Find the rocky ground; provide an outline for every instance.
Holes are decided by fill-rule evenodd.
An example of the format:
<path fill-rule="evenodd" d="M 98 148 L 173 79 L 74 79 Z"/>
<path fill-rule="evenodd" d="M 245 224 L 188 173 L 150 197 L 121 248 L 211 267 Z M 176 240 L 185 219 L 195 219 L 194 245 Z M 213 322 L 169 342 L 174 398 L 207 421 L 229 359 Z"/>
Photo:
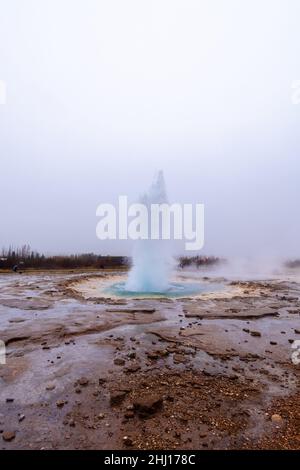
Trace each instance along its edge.
<path fill-rule="evenodd" d="M 195 298 L 173 299 L 116 299 L 97 296 L 97 282 L 113 277 L 110 272 L 97 275 L 56 273 L 24 274 L 0 275 L 0 339 L 6 343 L 7 361 L 0 368 L 0 449 L 296 449 L 300 448 L 299 363 L 295 341 L 300 339 L 300 283 L 295 279 L 283 277 L 267 281 L 223 281 L 226 288 L 222 292 Z"/>

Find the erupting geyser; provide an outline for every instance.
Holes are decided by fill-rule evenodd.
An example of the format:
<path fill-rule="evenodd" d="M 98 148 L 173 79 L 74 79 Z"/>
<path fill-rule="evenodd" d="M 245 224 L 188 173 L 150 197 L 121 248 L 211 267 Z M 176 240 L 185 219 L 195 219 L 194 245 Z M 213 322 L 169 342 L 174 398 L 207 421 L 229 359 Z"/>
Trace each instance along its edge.
<path fill-rule="evenodd" d="M 142 205 L 144 215 L 136 223 L 137 226 L 142 225 L 147 228 L 142 235 L 140 230 L 136 239 L 132 259 L 132 267 L 126 281 L 122 281 L 108 285 L 103 292 L 109 296 L 150 298 L 161 297 L 179 298 L 189 296 L 193 296 L 222 289 L 221 284 L 204 282 L 194 278 L 186 279 L 182 275 L 178 283 L 176 279 L 176 275 L 175 264 L 171 253 L 173 245 L 170 238 L 162 235 L 162 217 L 164 216 L 163 212 L 160 217 L 152 217 L 152 208 L 168 204 L 163 173 L 161 170 L 156 176 L 149 190 L 140 199 L 136 209 L 132 210 L 139 212 Z M 166 225 L 169 225 L 165 219 Z M 154 232 L 155 236 L 151 236 Z"/>
<path fill-rule="evenodd" d="M 150 237 L 146 240 L 137 240 L 133 253 L 133 265 L 125 285 L 126 290 L 132 292 L 142 292 L 155 293 L 168 291 L 169 287 L 169 277 L 172 264 L 172 259 L 170 247 L 170 243 L 166 240 L 152 240 Z M 166 192 L 163 172 L 159 171 L 154 180 L 148 192 L 140 198 L 140 202 L 147 207 L 149 215 L 151 211 L 151 204 L 162 204 L 168 202 Z"/>

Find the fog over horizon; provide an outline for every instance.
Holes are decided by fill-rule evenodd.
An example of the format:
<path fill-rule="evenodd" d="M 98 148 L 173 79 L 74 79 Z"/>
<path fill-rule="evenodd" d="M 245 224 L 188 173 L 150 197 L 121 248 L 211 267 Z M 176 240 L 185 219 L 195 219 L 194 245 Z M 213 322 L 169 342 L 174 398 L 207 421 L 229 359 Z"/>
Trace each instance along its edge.
<path fill-rule="evenodd" d="M 229 257 L 300 258 L 300 221 L 299 212 L 300 142 L 299 138 L 300 106 L 292 103 L 292 82 L 300 79 L 299 30 L 300 4 L 297 0 L 256 0 L 241 2 L 237 0 L 154 0 L 150 2 L 142 0 L 95 0 L 9 1 L 0 0 L 0 79 L 6 83 L 7 99 L 0 107 L 0 213 L 1 217 L 0 248 L 28 244 L 35 250 L 48 254 L 93 252 L 103 254 L 131 254 L 132 241 L 101 241 L 96 238 L 96 208 L 101 203 L 117 203 L 119 195 L 127 195 L 131 202 L 149 188 L 156 170 L 163 169 L 170 203 L 205 203 L 205 247 L 200 253 L 186 252 L 187 255 L 203 254 Z"/>

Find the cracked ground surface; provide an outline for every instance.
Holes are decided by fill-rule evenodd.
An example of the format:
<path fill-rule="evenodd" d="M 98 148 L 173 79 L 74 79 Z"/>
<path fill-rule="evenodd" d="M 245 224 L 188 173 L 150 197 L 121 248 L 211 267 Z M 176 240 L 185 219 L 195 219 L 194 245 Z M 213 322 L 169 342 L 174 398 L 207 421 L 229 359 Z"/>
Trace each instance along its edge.
<path fill-rule="evenodd" d="M 259 281 L 222 280 L 225 287 L 220 293 L 180 299 L 118 299 L 97 295 L 99 283 L 124 276 L 124 273 L 60 273 L 0 274 L 0 339 L 6 343 L 7 363 L 0 366 L 0 446 L 4 449 L 218 449 L 300 449 L 299 366 L 291 359 L 296 341 L 300 339 L 300 284 L 297 278 L 282 276 L 275 279 Z"/>

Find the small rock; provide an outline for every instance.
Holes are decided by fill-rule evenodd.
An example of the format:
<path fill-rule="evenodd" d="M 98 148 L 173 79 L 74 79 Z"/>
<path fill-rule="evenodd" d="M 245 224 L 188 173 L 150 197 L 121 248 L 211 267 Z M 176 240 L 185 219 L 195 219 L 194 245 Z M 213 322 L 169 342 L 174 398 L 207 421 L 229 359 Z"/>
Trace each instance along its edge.
<path fill-rule="evenodd" d="M 25 415 L 24 414 L 20 414 L 18 420 L 20 422 L 21 422 L 25 419 Z"/>
<path fill-rule="evenodd" d="M 186 357 L 180 354 L 174 354 L 173 357 L 173 361 L 175 364 L 180 363 L 185 363 L 189 360 Z"/>
<path fill-rule="evenodd" d="M 114 364 L 120 366 L 126 365 L 125 364 L 125 360 L 121 358 L 115 358 L 114 360 Z"/>
<path fill-rule="evenodd" d="M 3 432 L 2 436 L 3 440 L 9 442 L 16 438 L 15 437 L 16 435 L 14 431 L 7 431 Z"/>
<path fill-rule="evenodd" d="M 135 400 L 133 404 L 135 409 L 136 409 L 141 416 L 145 416 L 153 414 L 157 412 L 162 407 L 163 401 L 162 397 L 159 396 L 155 394 L 152 395 L 152 394 L 145 397 L 142 397 Z"/>
<path fill-rule="evenodd" d="M 132 351 L 128 353 L 128 357 L 131 359 L 135 359 L 136 357 L 136 352 Z"/>
<path fill-rule="evenodd" d="M 65 405 L 65 401 L 64 400 L 60 400 L 56 402 L 57 407 L 61 408 L 62 407 Z"/>
<path fill-rule="evenodd" d="M 86 377 L 82 377 L 78 380 L 78 384 L 82 386 L 87 386 L 89 382 L 89 381 Z"/>
<path fill-rule="evenodd" d="M 128 446 L 132 446 L 133 445 L 133 441 L 129 436 L 125 436 L 124 435 L 123 440 L 124 445 Z"/>
<path fill-rule="evenodd" d="M 126 396 L 127 392 L 125 391 L 112 391 L 110 395 L 110 404 L 111 406 L 118 405 L 121 403 L 122 403 Z"/>
<path fill-rule="evenodd" d="M 46 390 L 49 391 L 54 390 L 56 387 L 57 386 L 53 383 L 49 383 L 51 384 L 46 385 Z"/>
<path fill-rule="evenodd" d="M 281 421 L 283 421 L 281 416 L 278 414 L 273 414 L 271 417 L 272 422 L 275 423 L 279 424 L 283 422 Z"/>
<path fill-rule="evenodd" d="M 147 351 L 147 357 L 150 359 L 154 360 L 158 359 L 158 355 L 157 352 L 153 351 L 149 351 L 148 353 Z"/>
<path fill-rule="evenodd" d="M 141 366 L 137 364 L 133 364 L 135 365 L 131 365 L 126 368 L 125 372 L 128 373 L 134 373 L 141 369 Z"/>
<path fill-rule="evenodd" d="M 250 334 L 251 336 L 256 337 L 261 337 L 261 333 L 257 331 L 251 331 Z"/>
<path fill-rule="evenodd" d="M 229 380 L 237 380 L 238 379 L 238 375 L 233 374 L 228 376 Z"/>

